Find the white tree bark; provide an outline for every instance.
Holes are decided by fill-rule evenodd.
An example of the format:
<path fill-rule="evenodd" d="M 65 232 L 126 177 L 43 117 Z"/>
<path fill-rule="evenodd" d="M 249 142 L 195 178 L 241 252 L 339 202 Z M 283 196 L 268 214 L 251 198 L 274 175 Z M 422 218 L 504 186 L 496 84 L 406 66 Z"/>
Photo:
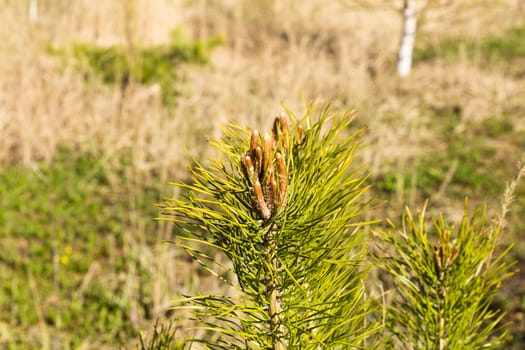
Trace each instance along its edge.
<path fill-rule="evenodd" d="M 38 0 L 30 0 L 29 5 L 28 13 L 29 21 L 32 23 L 36 22 L 38 18 Z"/>
<path fill-rule="evenodd" d="M 412 56 L 415 39 L 416 29 L 416 0 L 404 0 L 403 5 L 403 23 L 402 36 L 398 53 L 397 72 L 399 76 L 404 77 L 408 76 L 410 74 L 412 65 Z"/>

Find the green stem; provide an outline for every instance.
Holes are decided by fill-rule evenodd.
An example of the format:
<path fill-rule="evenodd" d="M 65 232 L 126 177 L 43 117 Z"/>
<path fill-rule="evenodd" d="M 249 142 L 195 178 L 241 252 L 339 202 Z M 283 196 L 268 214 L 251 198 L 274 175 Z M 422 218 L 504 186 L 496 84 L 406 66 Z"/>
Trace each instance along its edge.
<path fill-rule="evenodd" d="M 281 309 L 280 300 L 280 296 L 278 290 L 274 289 L 271 294 L 270 301 L 270 320 L 272 331 L 272 346 L 273 350 L 285 350 L 284 346 L 282 342 L 283 331 L 280 316 Z"/>
<path fill-rule="evenodd" d="M 272 340 L 272 350 L 286 350 L 283 341 L 284 335 L 284 331 L 282 323 L 281 314 L 282 309 L 281 305 L 280 284 L 278 280 L 279 263 L 277 253 L 277 244 L 276 240 L 279 234 L 278 231 L 273 230 L 273 223 L 268 230 L 266 235 L 267 239 L 267 251 L 270 262 L 269 264 L 271 271 L 268 271 L 267 292 L 269 295 L 270 306 L 269 304 L 269 315 L 270 329 Z"/>
<path fill-rule="evenodd" d="M 441 271 L 439 275 L 438 286 L 438 329 L 439 339 L 438 350 L 444 350 L 446 345 L 445 328 L 445 315 L 444 317 L 445 310 L 445 306 L 446 288 L 443 284 L 445 271 Z"/>

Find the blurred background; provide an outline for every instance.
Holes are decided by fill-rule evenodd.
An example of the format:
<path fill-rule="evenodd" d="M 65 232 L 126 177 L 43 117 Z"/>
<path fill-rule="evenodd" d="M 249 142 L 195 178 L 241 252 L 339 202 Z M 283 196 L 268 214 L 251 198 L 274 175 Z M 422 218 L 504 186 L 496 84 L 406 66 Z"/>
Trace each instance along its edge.
<path fill-rule="evenodd" d="M 461 219 L 465 196 L 472 207 L 486 202 L 491 219 L 498 215 L 505 186 L 516 175 L 516 165 L 525 150 L 525 2 L 521 0 L 399 0 L 304 0 L 192 0 L 0 0 L 0 349 L 135 349 L 140 331 L 151 332 L 155 320 L 174 320 L 182 328 L 185 323 L 167 309 L 177 293 L 221 292 L 222 284 L 202 271 L 181 252 L 163 241 L 172 239 L 175 232 L 170 224 L 153 220 L 161 214 L 155 205 L 164 197 L 177 195 L 167 182 L 188 179 L 189 154 L 201 160 L 215 155 L 208 140 L 219 137 L 227 121 L 266 130 L 284 105 L 300 117 L 307 101 L 332 102 L 335 110 L 356 109 L 356 127 L 367 127 L 361 161 L 367 164 L 374 195 L 384 203 L 370 217 L 398 221 L 406 205 L 416 210 L 428 199 L 431 213 L 442 212 L 452 221 Z M 493 307 L 505 309 L 514 338 L 508 348 L 521 349 L 525 346 L 525 186 L 520 182 L 509 215 L 503 243 L 515 244 L 507 258 L 517 260 L 521 270 L 505 284 Z M 411 71 L 400 77 L 397 68 L 406 4 L 416 4 L 413 13 L 417 24 Z"/>

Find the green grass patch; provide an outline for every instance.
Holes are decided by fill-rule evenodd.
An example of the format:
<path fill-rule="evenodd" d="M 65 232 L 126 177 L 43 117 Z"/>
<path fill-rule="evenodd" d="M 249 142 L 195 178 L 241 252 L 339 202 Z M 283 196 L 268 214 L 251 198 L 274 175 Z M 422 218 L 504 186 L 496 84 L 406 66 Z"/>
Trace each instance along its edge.
<path fill-rule="evenodd" d="M 485 169 L 482 161 L 464 153 L 458 153 L 451 159 L 445 157 L 433 155 L 429 155 L 419 159 L 418 164 L 415 169 L 410 170 L 400 175 L 403 182 L 403 188 L 408 189 L 414 187 L 423 198 L 427 198 L 437 193 L 445 179 L 455 159 L 457 162 L 453 170 L 451 182 L 450 181 L 448 192 L 453 198 L 459 199 L 467 195 L 479 197 L 480 196 L 497 196 L 502 192 L 504 183 L 491 172 Z M 394 193 L 398 188 L 399 175 L 397 173 L 389 172 L 380 177 L 375 186 L 380 190 L 388 194 Z"/>
<path fill-rule="evenodd" d="M 206 64 L 209 60 L 210 50 L 221 44 L 223 40 L 219 36 L 195 41 L 190 40 L 184 30 L 179 28 L 172 33 L 171 43 L 167 45 L 161 45 L 146 47 L 138 47 L 130 48 L 122 46 L 112 46 L 102 47 L 87 43 L 78 42 L 67 48 L 51 48 L 51 52 L 58 56 L 65 58 L 72 57 L 77 63 L 80 69 L 84 71 L 86 76 L 94 75 L 107 84 L 119 84 L 124 87 L 130 80 L 144 84 L 158 84 L 161 90 L 163 101 L 168 104 L 172 102 L 177 95 L 175 84 L 179 80 L 178 69 L 181 63 Z"/>
<path fill-rule="evenodd" d="M 151 276 L 129 249 L 129 235 L 137 234 L 130 227 L 130 211 L 134 210 L 146 231 L 153 231 L 158 210 L 151 204 L 159 201 L 159 192 L 154 189 L 140 189 L 142 194 L 136 196 L 110 187 L 106 175 L 108 171 L 100 161 L 90 156 L 76 156 L 72 151 L 62 150 L 51 164 L 42 164 L 35 170 L 12 165 L 0 170 L 0 244 L 0 324 L 9 335 L 7 344 L 17 349 L 43 348 L 46 334 L 65 348 L 76 348 L 86 341 L 107 344 L 115 347 L 137 337 L 137 331 L 129 320 L 132 303 L 138 301 L 126 299 L 126 284 L 122 276 L 128 276 L 131 266 L 143 285 L 151 282 Z M 138 316 L 148 317 L 150 305 L 144 301 L 139 301 Z M 93 265 L 99 265 L 99 272 L 89 280 L 85 279 Z M 151 235 L 150 242 L 155 240 L 155 235 Z"/>
<path fill-rule="evenodd" d="M 417 39 L 414 51 L 414 58 L 415 62 L 419 62 L 430 61 L 439 58 L 454 61 L 462 58 L 466 58 L 471 61 L 478 58 L 487 63 L 502 62 L 508 62 L 517 59 L 525 58 L 525 25 L 506 30 L 501 36 L 487 37 L 476 40 L 469 39 L 461 37 L 452 37 L 437 41 L 423 34 Z"/>
<path fill-rule="evenodd" d="M 516 131 L 514 127 L 514 117 L 507 114 L 496 116 L 479 121 L 465 122 L 461 120 L 461 110 L 459 106 L 451 105 L 438 110 L 427 111 L 429 115 L 429 121 L 437 135 L 434 141 L 435 145 L 428 145 L 427 150 L 415 159 L 408 161 L 406 167 L 402 173 L 397 173 L 398 169 L 393 165 L 376 180 L 375 187 L 388 196 L 392 196 L 401 189 L 414 191 L 422 199 L 431 197 L 441 190 L 447 191 L 441 194 L 456 200 L 460 200 L 466 196 L 486 200 L 492 199 L 499 201 L 499 197 L 503 192 L 506 181 L 512 178 L 514 163 L 509 163 L 508 152 L 501 149 L 523 149 L 525 145 L 522 133 Z"/>

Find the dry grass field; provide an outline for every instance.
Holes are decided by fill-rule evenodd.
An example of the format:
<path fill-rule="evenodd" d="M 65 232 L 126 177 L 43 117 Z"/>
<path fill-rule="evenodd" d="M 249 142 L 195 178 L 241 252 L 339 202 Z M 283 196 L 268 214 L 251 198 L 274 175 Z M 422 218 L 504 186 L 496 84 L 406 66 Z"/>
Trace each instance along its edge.
<path fill-rule="evenodd" d="M 412 75 L 401 80 L 394 72 L 401 28 L 400 1 L 182 0 L 39 1 L 38 18 L 30 21 L 27 1 L 0 0 L 0 287 L 0 349 L 89 349 L 136 348 L 139 330 L 150 331 L 155 320 L 179 317 L 167 311 L 171 298 L 184 291 L 221 289 L 219 285 L 165 241 L 174 236 L 171 225 L 153 221 L 159 214 L 154 204 L 173 193 L 167 182 L 188 178 L 189 154 L 201 160 L 214 155 L 208 140 L 219 137 L 227 121 L 267 129 L 283 104 L 300 116 L 307 101 L 332 102 L 335 109 L 357 109 L 357 126 L 366 128 L 365 149 L 360 153 L 370 172 L 376 197 L 387 202 L 372 215 L 397 221 L 404 207 L 418 208 L 429 198 L 431 211 L 442 211 L 452 218 L 461 216 L 465 196 L 475 205 L 486 201 L 490 215 L 498 215 L 505 184 L 515 176 L 517 163 L 525 151 L 525 5 L 521 0 L 481 1 L 474 0 L 420 1 L 425 7 L 420 17 Z M 174 63 L 175 78 L 167 82 L 124 71 L 110 82 L 88 66 L 94 62 L 75 56 L 75 42 L 94 48 L 118 47 L 134 68 L 146 64 L 141 52 L 155 53 L 173 40 L 172 32 L 177 29 L 186 35 L 184 46 L 200 40 L 204 43 L 192 51 L 204 55 L 201 63 L 189 56 Z M 521 270 L 504 286 L 497 306 L 506 309 L 514 338 L 508 348 L 521 349 L 525 342 L 525 186 L 520 183 L 508 217 L 506 240 L 515 244 L 509 258 L 517 259 Z M 216 38 L 217 44 L 207 44 L 207 38 Z"/>

